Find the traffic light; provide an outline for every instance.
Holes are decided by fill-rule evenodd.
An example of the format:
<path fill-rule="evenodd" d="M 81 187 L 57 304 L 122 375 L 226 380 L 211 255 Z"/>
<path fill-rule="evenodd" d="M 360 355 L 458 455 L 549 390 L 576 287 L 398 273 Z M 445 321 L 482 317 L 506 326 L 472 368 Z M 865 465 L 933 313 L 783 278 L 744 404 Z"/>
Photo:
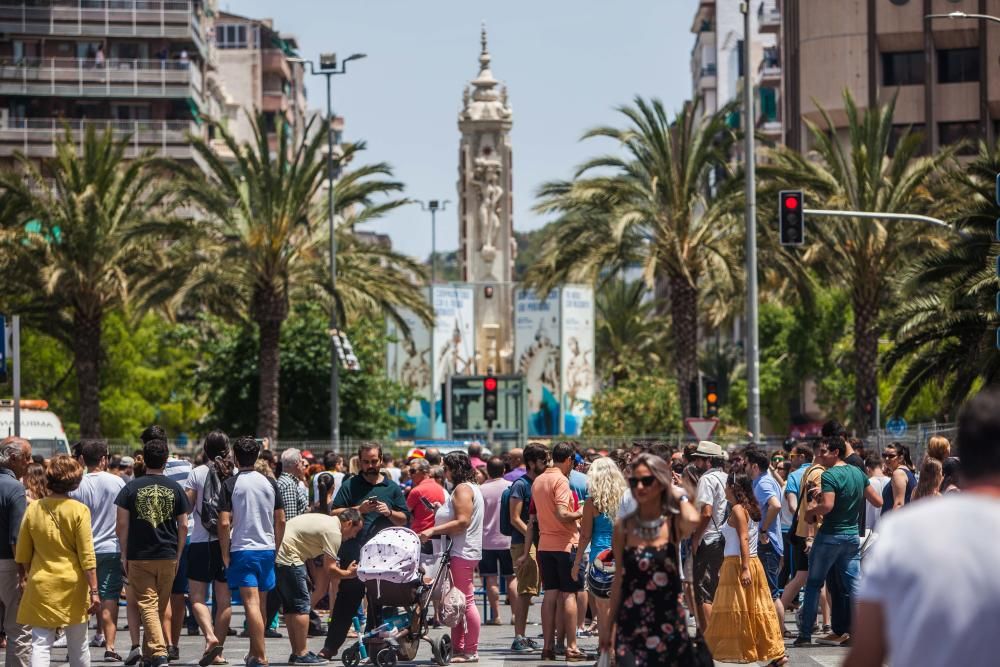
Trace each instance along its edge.
<path fill-rule="evenodd" d="M 780 244 L 784 246 L 800 246 L 804 244 L 804 228 L 803 195 L 802 191 L 780 191 L 779 196 L 779 226 Z"/>
<path fill-rule="evenodd" d="M 483 407 L 484 419 L 489 425 L 497 420 L 498 412 L 498 381 L 496 377 L 489 375 L 483 381 Z"/>
<path fill-rule="evenodd" d="M 713 379 L 705 379 L 705 399 L 706 407 L 705 416 L 713 418 L 718 416 L 719 400 L 718 382 Z"/>

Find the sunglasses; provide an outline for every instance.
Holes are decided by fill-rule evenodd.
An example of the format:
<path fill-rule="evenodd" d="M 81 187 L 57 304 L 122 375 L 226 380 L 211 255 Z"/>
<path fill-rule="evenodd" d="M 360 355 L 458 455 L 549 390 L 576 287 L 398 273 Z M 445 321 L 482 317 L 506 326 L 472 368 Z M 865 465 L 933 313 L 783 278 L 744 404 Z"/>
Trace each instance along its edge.
<path fill-rule="evenodd" d="M 629 477 L 629 486 L 632 488 L 637 488 L 641 484 L 644 488 L 648 488 L 658 481 L 656 479 L 652 474 L 647 476 L 639 477 Z"/>
<path fill-rule="evenodd" d="M 892 459 L 897 458 L 898 455 L 896 454 L 883 453 L 882 456 L 883 459 Z"/>
<path fill-rule="evenodd" d="M 776 457 L 770 461 L 774 464 L 779 464 L 783 462 L 785 458 L 780 457 Z"/>

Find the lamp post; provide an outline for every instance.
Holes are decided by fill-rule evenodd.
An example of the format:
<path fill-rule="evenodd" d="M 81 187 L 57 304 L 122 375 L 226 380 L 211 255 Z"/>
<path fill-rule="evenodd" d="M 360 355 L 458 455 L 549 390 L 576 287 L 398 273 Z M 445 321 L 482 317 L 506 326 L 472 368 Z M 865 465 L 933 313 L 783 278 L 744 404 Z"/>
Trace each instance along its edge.
<path fill-rule="evenodd" d="M 955 11 L 944 14 L 929 14 L 924 16 L 924 20 L 939 19 L 980 19 L 1000 23 L 1000 18 L 993 16 L 982 14 L 971 14 L 959 11 Z"/>
<path fill-rule="evenodd" d="M 755 151 L 753 89 L 753 84 L 750 72 L 751 52 L 751 15 L 749 2 L 743 2 L 740 7 L 744 15 L 743 92 L 743 123 L 745 143 L 744 159 L 746 180 L 745 185 L 746 206 L 745 211 L 747 298 L 747 343 L 746 347 L 748 428 L 754 441 L 761 437 L 759 366 L 757 262 L 756 231 Z"/>
<path fill-rule="evenodd" d="M 338 68 L 336 53 L 324 53 L 319 55 L 319 70 L 315 70 L 313 61 L 290 57 L 290 62 L 297 62 L 308 66 L 310 75 L 321 75 L 326 77 L 327 134 L 328 151 L 327 156 L 328 217 L 330 240 L 330 272 L 332 300 L 330 320 L 331 371 L 330 384 L 331 401 L 330 408 L 332 446 L 337 447 L 340 439 L 339 410 L 339 364 L 334 337 L 338 326 L 336 290 L 336 262 L 337 244 L 335 232 L 335 205 L 333 155 L 333 117 L 331 91 L 331 80 L 334 75 L 345 74 L 348 62 L 365 58 L 366 54 L 356 53 L 343 60 Z"/>
<path fill-rule="evenodd" d="M 445 211 L 450 200 L 446 200 L 440 201 L 435 199 L 429 201 L 425 204 L 422 200 L 417 200 L 422 210 L 431 212 L 432 232 L 431 278 L 431 286 L 436 282 L 436 211 Z"/>

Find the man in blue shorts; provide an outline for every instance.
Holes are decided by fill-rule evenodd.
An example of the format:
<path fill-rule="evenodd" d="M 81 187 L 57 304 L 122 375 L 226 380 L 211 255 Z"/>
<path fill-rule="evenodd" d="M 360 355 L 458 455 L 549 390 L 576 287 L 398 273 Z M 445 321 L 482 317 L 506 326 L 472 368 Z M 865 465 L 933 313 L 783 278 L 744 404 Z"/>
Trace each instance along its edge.
<path fill-rule="evenodd" d="M 219 543 L 230 589 L 238 589 L 244 606 L 250 640 L 250 650 L 246 663 L 247 667 L 267 665 L 264 640 L 266 605 L 266 593 L 275 587 L 274 555 L 282 540 L 285 521 L 282 499 L 275 480 L 254 471 L 254 465 L 260 453 L 260 446 L 254 438 L 244 435 L 233 443 L 233 455 L 239 470 L 237 474 L 225 480 L 219 501 Z"/>

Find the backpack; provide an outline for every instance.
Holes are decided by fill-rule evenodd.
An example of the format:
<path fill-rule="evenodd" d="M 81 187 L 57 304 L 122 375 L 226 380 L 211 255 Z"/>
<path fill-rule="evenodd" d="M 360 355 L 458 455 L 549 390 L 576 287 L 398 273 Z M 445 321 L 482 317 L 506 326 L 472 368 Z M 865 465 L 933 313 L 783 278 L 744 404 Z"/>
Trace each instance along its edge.
<path fill-rule="evenodd" d="M 501 495 L 499 511 L 499 532 L 503 535 L 509 537 L 513 535 L 514 528 L 511 521 L 510 506 L 510 502 L 514 486 L 520 482 L 525 477 L 521 477 L 505 489 Z"/>
<path fill-rule="evenodd" d="M 219 468 L 226 469 L 225 465 L 218 462 L 209 462 L 206 466 L 208 470 L 202 494 L 202 502 L 198 509 L 199 519 L 204 529 L 212 536 L 217 536 L 219 517 L 218 507 L 222 488 L 222 480 L 219 473 Z"/>

